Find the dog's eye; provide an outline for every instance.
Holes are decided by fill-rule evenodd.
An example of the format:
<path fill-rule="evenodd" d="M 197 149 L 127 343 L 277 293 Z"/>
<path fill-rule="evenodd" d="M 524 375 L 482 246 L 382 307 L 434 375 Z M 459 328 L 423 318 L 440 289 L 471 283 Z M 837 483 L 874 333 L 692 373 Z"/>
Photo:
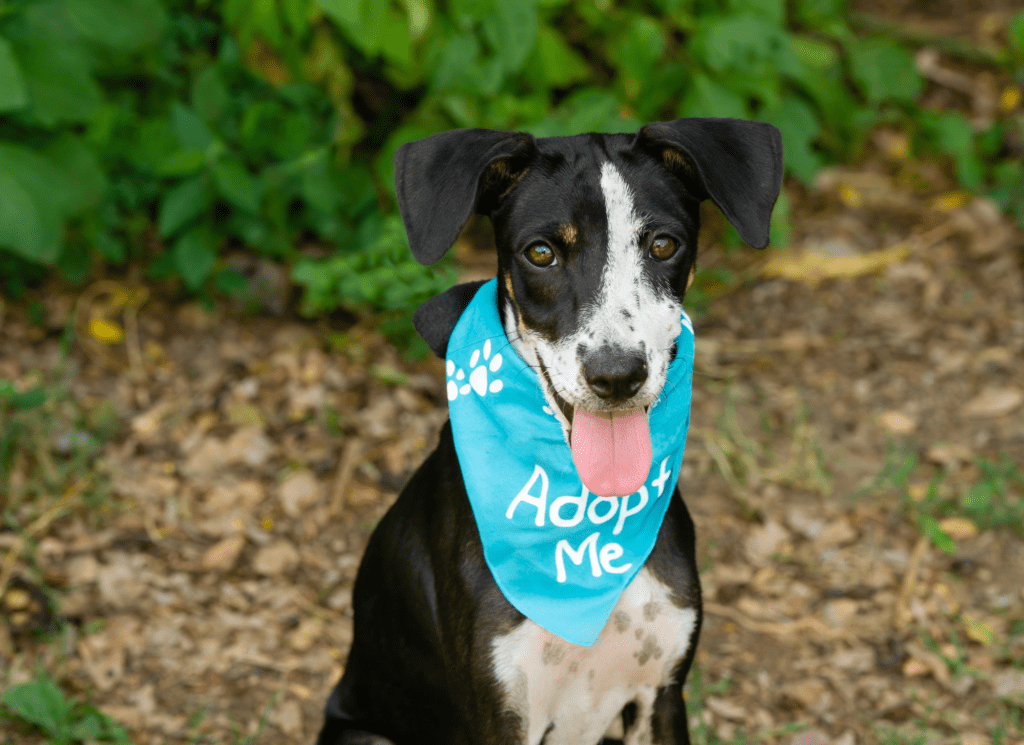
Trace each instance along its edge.
<path fill-rule="evenodd" d="M 674 239 L 668 236 L 662 235 L 656 237 L 652 242 L 650 251 L 651 255 L 660 260 L 666 260 L 672 257 L 678 251 L 678 244 Z"/>
<path fill-rule="evenodd" d="M 556 258 L 551 248 L 545 243 L 539 242 L 531 245 L 526 249 L 525 254 L 529 262 L 534 265 L 540 267 L 547 267 L 554 264 Z"/>

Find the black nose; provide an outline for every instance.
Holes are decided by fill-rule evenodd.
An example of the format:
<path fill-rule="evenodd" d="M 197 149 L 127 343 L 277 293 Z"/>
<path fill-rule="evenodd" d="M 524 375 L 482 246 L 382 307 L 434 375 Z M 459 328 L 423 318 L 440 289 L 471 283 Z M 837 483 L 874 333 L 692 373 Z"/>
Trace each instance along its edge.
<path fill-rule="evenodd" d="M 648 370 L 645 357 L 636 353 L 628 352 L 612 347 L 603 347 L 588 355 L 583 362 L 583 374 L 587 383 L 597 396 L 612 404 L 624 401 L 631 397 L 642 387 L 648 376 Z"/>

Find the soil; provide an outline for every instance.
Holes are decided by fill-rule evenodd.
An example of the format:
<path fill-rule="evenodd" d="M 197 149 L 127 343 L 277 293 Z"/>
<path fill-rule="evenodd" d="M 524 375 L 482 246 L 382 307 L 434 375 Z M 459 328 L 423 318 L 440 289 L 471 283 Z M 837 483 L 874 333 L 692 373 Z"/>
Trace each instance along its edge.
<path fill-rule="evenodd" d="M 909 161 L 881 138 L 874 158 L 857 169 L 824 171 L 813 190 L 792 189 L 793 247 L 778 255 L 720 248 L 711 213 L 700 264 L 731 276 L 726 293 L 702 276 L 711 299 L 694 313 L 698 343 L 692 422 L 680 486 L 696 522 L 706 613 L 690 697 L 694 741 L 854 745 L 873 742 L 1024 743 L 1024 486 L 1019 479 L 1024 465 L 1024 234 L 984 200 L 944 194 L 951 185 L 936 166 Z M 121 431 L 105 445 L 96 472 L 85 473 L 64 493 L 31 502 L 20 497 L 31 480 L 30 463 L 16 465 L 5 507 L 23 529 L 0 528 L 0 690 L 48 670 L 76 700 L 88 700 L 128 728 L 135 744 L 234 743 L 311 742 L 351 642 L 351 585 L 368 536 L 406 479 L 429 451 L 446 416 L 443 367 L 437 359 L 408 363 L 364 321 L 347 328 L 162 299 L 136 283 L 108 281 L 74 297 L 56 288 L 7 307 L 0 329 L 0 376 L 25 387 L 58 374 L 68 378 L 73 404 L 85 412 L 112 411 Z M 493 254 L 461 244 L 458 251 L 466 279 L 493 274 Z M 59 336 L 77 299 L 80 336 L 68 361 L 61 361 Z M 86 333 L 90 319 L 124 325 L 127 339 L 103 344 Z M 981 484 L 996 485 L 991 509 L 975 515 L 961 505 Z M 42 741 L 30 728 L 11 722 L 6 736 L 17 745 Z M 936 524 L 956 542 L 955 552 L 945 553 L 925 534 Z M 46 325 L 28 320 L 34 299 L 47 305 Z"/>

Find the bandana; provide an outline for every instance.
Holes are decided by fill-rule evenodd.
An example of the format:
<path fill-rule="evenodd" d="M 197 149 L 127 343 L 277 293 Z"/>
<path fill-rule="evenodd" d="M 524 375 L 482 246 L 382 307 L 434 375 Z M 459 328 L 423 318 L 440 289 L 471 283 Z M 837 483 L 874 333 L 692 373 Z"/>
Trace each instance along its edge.
<path fill-rule="evenodd" d="M 653 459 L 643 486 L 626 497 L 592 495 L 582 484 L 559 422 L 545 401 L 538 376 L 507 341 L 498 313 L 496 279 L 481 286 L 454 328 L 446 351 L 447 392 L 456 452 L 482 542 L 485 559 L 501 591 L 514 607 L 546 630 L 576 645 L 590 646 L 597 640 L 620 596 L 650 555 L 674 490 L 684 450 L 689 421 L 694 351 L 693 326 L 684 311 L 676 351 L 662 394 L 648 412 Z"/>

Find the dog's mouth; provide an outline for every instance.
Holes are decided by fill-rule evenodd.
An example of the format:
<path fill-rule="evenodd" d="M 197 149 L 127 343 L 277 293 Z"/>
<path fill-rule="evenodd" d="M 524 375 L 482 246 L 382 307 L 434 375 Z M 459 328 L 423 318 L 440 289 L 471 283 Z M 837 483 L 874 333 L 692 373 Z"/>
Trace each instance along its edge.
<path fill-rule="evenodd" d="M 647 407 L 594 412 L 582 407 L 572 405 L 558 394 L 545 367 L 541 363 L 541 370 L 553 399 L 569 425 L 569 442 L 575 466 L 583 484 L 590 492 L 600 496 L 625 496 L 633 494 L 643 486 L 649 473 L 653 457 Z"/>

